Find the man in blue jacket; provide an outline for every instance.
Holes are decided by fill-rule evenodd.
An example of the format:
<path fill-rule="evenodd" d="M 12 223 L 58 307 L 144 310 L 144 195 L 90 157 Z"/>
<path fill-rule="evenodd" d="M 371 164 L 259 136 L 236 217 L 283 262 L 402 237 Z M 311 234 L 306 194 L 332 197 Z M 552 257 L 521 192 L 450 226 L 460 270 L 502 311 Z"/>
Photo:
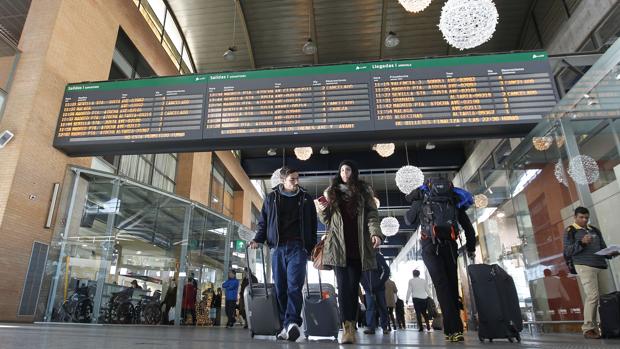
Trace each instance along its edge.
<path fill-rule="evenodd" d="M 239 280 L 237 279 L 234 271 L 230 270 L 228 273 L 228 280 L 222 284 L 222 288 L 225 289 L 225 298 L 226 296 L 225 308 L 226 314 L 228 319 L 226 327 L 228 328 L 233 327 L 236 321 L 236 315 L 235 317 L 238 294 L 239 284 Z"/>
<path fill-rule="evenodd" d="M 306 267 L 308 258 L 317 241 L 317 214 L 313 199 L 299 184 L 299 175 L 298 171 L 284 166 L 280 172 L 281 184 L 274 188 L 264 201 L 255 237 L 250 243 L 250 248 L 257 248 L 260 243 L 266 242 L 272 251 L 272 271 L 279 308 L 279 316 L 282 327 L 282 331 L 277 335 L 277 339 L 296 341 L 300 334 L 300 327 L 302 323 L 301 313 L 303 304 L 302 289 L 306 275 Z"/>
<path fill-rule="evenodd" d="M 385 289 L 385 284 L 390 276 L 390 269 L 386 262 L 384 257 L 381 253 L 377 252 L 376 257 L 378 268 L 362 273 L 361 283 L 365 291 L 366 307 L 366 319 L 367 329 L 363 331 L 366 334 L 375 334 L 376 324 L 376 312 L 378 310 L 382 329 L 384 334 L 390 333 L 386 300 Z"/>

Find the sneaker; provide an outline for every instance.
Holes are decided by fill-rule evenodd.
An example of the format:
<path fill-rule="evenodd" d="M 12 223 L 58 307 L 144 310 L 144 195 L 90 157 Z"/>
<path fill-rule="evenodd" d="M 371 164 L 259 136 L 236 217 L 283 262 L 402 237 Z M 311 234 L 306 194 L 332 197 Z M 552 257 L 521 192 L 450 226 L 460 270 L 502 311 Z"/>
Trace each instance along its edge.
<path fill-rule="evenodd" d="M 294 342 L 299 338 L 300 334 L 299 326 L 295 323 L 290 323 L 287 329 L 287 340 L 293 342 Z"/>
<path fill-rule="evenodd" d="M 288 333 L 286 328 L 283 328 L 280 333 L 277 334 L 276 338 L 279 340 L 287 340 L 288 338 Z"/>
<path fill-rule="evenodd" d="M 589 339 L 599 339 L 602 337 L 594 330 L 589 330 L 584 333 L 584 338 Z"/>
<path fill-rule="evenodd" d="M 375 330 L 373 329 L 368 328 L 364 330 L 363 333 L 366 334 L 375 334 Z"/>
<path fill-rule="evenodd" d="M 452 342 L 460 342 L 464 341 L 464 336 L 462 332 L 458 332 L 451 335 L 449 341 Z"/>

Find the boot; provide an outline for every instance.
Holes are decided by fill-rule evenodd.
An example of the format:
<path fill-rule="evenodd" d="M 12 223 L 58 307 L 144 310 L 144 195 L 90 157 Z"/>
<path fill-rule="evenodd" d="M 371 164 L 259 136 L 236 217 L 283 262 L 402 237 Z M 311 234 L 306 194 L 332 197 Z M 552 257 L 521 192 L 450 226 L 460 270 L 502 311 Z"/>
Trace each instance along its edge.
<path fill-rule="evenodd" d="M 345 321 L 343 325 L 343 333 L 341 339 L 340 344 L 353 344 L 356 342 L 356 338 L 355 323 L 351 321 Z"/>

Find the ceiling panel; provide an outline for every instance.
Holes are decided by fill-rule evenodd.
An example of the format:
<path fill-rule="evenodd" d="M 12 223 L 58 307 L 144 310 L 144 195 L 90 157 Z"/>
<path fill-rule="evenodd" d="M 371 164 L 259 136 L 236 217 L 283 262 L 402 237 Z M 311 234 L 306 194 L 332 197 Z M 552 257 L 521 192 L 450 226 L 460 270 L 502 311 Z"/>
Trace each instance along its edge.
<path fill-rule="evenodd" d="M 0 0 L 0 34 L 8 39 L 12 45 L 17 46 L 21 35 L 26 18 L 31 2 L 31 0 Z"/>

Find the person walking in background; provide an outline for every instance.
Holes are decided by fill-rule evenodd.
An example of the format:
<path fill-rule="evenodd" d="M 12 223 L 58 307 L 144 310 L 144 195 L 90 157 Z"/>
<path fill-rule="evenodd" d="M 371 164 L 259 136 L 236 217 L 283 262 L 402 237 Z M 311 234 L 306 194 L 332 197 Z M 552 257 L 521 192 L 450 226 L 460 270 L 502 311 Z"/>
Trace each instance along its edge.
<path fill-rule="evenodd" d="M 317 213 L 313 199 L 307 191 L 299 185 L 299 171 L 284 166 L 280 171 L 281 184 L 274 188 L 264 201 L 259 219 L 257 231 L 254 238 L 250 243 L 250 247 L 256 249 L 260 243 L 266 242 L 272 250 L 272 271 L 279 308 L 279 317 L 282 330 L 276 337 L 282 340 L 296 341 L 301 333 L 299 327 L 302 323 L 301 313 L 303 305 L 303 297 L 302 290 L 305 279 L 308 258 L 317 242 Z"/>
<path fill-rule="evenodd" d="M 232 269 L 228 273 L 228 280 L 223 283 L 222 287 L 226 292 L 225 296 L 226 298 L 225 307 L 227 318 L 227 323 L 226 327 L 229 328 L 233 327 L 236 321 L 236 312 L 238 293 L 239 286 L 239 282 L 236 278 L 235 273 Z"/>
<path fill-rule="evenodd" d="M 420 273 L 417 269 L 413 271 L 413 278 L 409 280 L 406 298 L 406 300 L 412 299 L 419 331 L 423 333 L 424 329 L 422 322 L 422 317 L 423 317 L 426 325 L 427 331 L 430 331 L 429 317 L 427 312 L 428 296 L 429 298 L 428 285 L 426 280 L 420 278 Z"/>
<path fill-rule="evenodd" d="M 222 295 L 222 290 L 221 288 L 217 288 L 217 289 L 214 295 L 213 294 L 213 299 L 211 304 L 211 308 L 216 310 L 215 311 L 215 319 L 213 322 L 213 326 L 220 326 L 221 322 L 221 317 Z"/>
<path fill-rule="evenodd" d="M 583 336 L 588 339 L 596 339 L 601 338 L 597 318 L 599 302 L 599 296 L 613 292 L 615 288 L 607 264 L 607 260 L 620 255 L 616 252 L 604 257 L 595 253 L 607 247 L 600 230 L 588 224 L 589 220 L 589 210 L 584 207 L 577 207 L 574 212 L 574 223 L 566 229 L 564 240 L 564 256 L 570 266 L 574 266 L 573 272 L 577 272 L 585 294 L 584 307 L 584 322 L 582 326 Z"/>
<path fill-rule="evenodd" d="M 245 290 L 250 283 L 250 277 L 253 284 L 257 283 L 259 281 L 249 268 L 245 267 L 244 270 L 244 277 L 242 281 L 240 286 L 239 299 L 239 309 L 240 314 L 244 321 L 244 329 L 247 329 L 248 327 L 245 308 L 245 301 L 244 294 Z"/>
<path fill-rule="evenodd" d="M 187 316 L 191 313 L 192 319 L 192 325 L 196 325 L 196 304 L 197 290 L 191 277 L 188 277 L 185 285 L 183 290 L 182 307 L 182 321 L 186 323 L 187 321 Z"/>
<path fill-rule="evenodd" d="M 430 275 L 436 290 L 443 317 L 443 328 L 446 340 L 453 342 L 459 342 L 464 341 L 463 327 L 458 306 L 459 287 L 457 269 L 458 246 L 456 241 L 459 237 L 461 228 L 465 231 L 466 241 L 465 247 L 469 258 L 473 259 L 475 255 L 476 238 L 474 229 L 466 211 L 473 203 L 473 196 L 468 192 L 460 188 L 455 188 L 449 179 L 442 178 L 430 178 L 425 181 L 424 185 L 412 191 L 406 198 L 412 204 L 405 216 L 405 221 L 414 231 L 421 225 L 420 239 L 423 261 Z"/>
<path fill-rule="evenodd" d="M 399 329 L 406 329 L 405 312 L 405 305 L 402 299 L 398 298 L 397 298 L 395 310 L 397 323 Z"/>
<path fill-rule="evenodd" d="M 363 334 L 375 334 L 375 330 L 377 326 L 376 317 L 376 313 L 378 312 L 382 329 L 384 334 L 390 334 L 387 312 L 387 306 L 385 302 L 386 298 L 386 281 L 388 281 L 390 274 L 390 270 L 382 254 L 377 251 L 376 257 L 378 268 L 362 273 L 361 282 L 365 291 L 366 309 L 366 329 Z"/>
<path fill-rule="evenodd" d="M 162 305 L 165 305 L 164 310 L 162 316 L 164 324 L 170 324 L 173 319 L 170 319 L 169 316 L 170 309 L 176 306 L 176 298 L 177 290 L 176 281 L 173 277 L 170 281 L 170 284 L 167 289 L 163 300 Z"/>
<path fill-rule="evenodd" d="M 352 161 L 343 161 L 338 168 L 338 173 L 332 180 L 331 186 L 327 190 L 327 197 L 325 201 L 319 200 L 319 218 L 328 227 L 323 250 L 323 264 L 334 268 L 338 286 L 338 301 L 344 328 L 340 344 L 352 344 L 356 342 L 356 323 L 358 304 L 358 289 L 362 272 L 377 268 L 375 249 L 380 246 L 384 237 L 380 230 L 378 213 L 373 194 L 372 188 L 359 178 L 359 172 L 357 167 Z"/>
<path fill-rule="evenodd" d="M 397 295 L 398 290 L 395 283 L 390 279 L 388 279 L 385 284 L 385 296 L 387 308 L 389 319 L 389 323 L 395 331 L 398 325 L 397 324 L 394 316 L 394 312 Z"/>

